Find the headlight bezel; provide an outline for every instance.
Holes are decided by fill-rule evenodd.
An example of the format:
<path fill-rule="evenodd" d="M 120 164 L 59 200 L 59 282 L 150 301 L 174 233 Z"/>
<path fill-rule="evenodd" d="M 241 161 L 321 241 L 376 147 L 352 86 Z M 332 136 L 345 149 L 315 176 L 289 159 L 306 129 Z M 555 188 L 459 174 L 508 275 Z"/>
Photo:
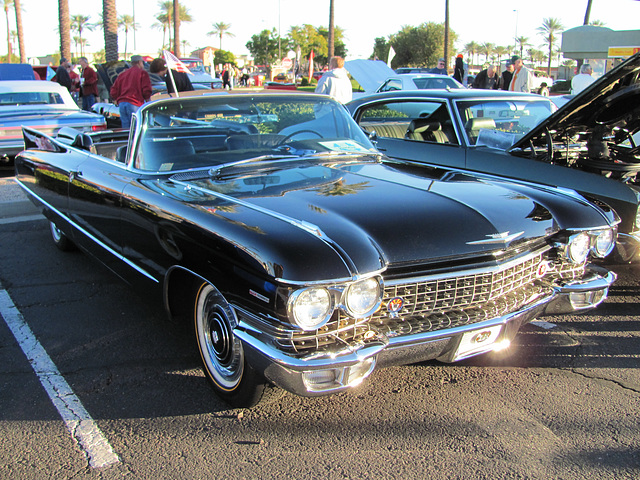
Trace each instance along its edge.
<path fill-rule="evenodd" d="M 320 328 L 328 322 L 332 315 L 335 309 L 334 298 L 329 289 L 323 286 L 310 286 L 294 291 L 291 295 L 288 302 L 288 316 L 291 322 L 305 331 L 312 331 Z M 313 292 L 317 292 L 317 294 L 326 295 L 327 303 L 323 311 L 313 317 L 318 319 L 314 321 L 305 319 L 303 315 L 303 306 L 301 302 L 305 301 L 305 297 L 309 297 Z"/>
<path fill-rule="evenodd" d="M 577 264 L 583 263 L 587 261 L 590 255 L 599 258 L 604 258 L 610 254 L 615 247 L 617 239 L 617 227 L 608 227 L 597 229 L 576 231 L 568 236 L 562 247 L 562 251 L 565 258 L 572 263 Z M 605 244 L 599 245 L 602 240 L 606 240 Z"/>
<path fill-rule="evenodd" d="M 291 324 L 300 328 L 304 331 L 312 331 L 321 328 L 328 323 L 337 309 L 341 310 L 348 316 L 357 320 L 368 317 L 374 313 L 381 306 L 384 289 L 381 275 L 371 275 L 366 277 L 359 277 L 353 280 L 337 284 L 322 284 L 302 286 L 290 293 L 287 303 L 287 315 Z M 305 316 L 304 309 L 310 307 L 303 305 L 313 296 L 321 293 L 326 296 L 326 308 L 312 319 Z M 366 294 L 368 289 L 371 297 L 361 308 L 357 308 L 359 298 L 350 296 L 355 295 Z M 357 293 L 360 287 L 365 287 L 361 293 Z"/>

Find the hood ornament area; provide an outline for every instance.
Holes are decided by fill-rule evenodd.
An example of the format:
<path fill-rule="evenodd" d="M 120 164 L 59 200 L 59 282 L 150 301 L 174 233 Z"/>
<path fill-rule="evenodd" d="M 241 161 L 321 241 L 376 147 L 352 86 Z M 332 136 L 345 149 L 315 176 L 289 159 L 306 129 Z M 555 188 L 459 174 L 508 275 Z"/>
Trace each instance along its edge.
<path fill-rule="evenodd" d="M 510 242 L 525 233 L 523 231 L 509 235 L 509 231 L 505 232 L 487 235 L 485 236 L 490 238 L 467 242 L 465 243 L 469 245 L 488 244 L 499 244 L 503 243 L 505 244 Z"/>

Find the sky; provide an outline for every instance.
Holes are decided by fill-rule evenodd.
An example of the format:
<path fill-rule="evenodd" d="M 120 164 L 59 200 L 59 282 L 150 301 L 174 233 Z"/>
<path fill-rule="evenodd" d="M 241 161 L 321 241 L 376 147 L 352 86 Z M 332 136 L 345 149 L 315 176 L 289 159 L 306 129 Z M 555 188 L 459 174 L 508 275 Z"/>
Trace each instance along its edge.
<path fill-rule="evenodd" d="M 237 1 L 181 0 L 181 4 L 188 8 L 195 21 L 182 25 L 180 37 L 188 42 L 186 53 L 207 46 L 219 47 L 219 37 L 207 35 L 216 23 L 223 22 L 231 25 L 230 31 L 235 37 L 223 37 L 222 48 L 238 55 L 250 54 L 245 46 L 254 34 L 275 28 L 284 37 L 291 26 L 307 24 L 327 27 L 329 19 L 329 0 L 316 0 L 304 3 L 299 0 L 243 0 Z M 588 0 L 492 0 L 488 2 L 473 0 L 449 0 L 450 27 L 458 36 L 457 49 L 462 50 L 463 45 L 473 40 L 478 43 L 490 42 L 502 46 L 512 45 L 514 36 L 525 36 L 538 49 L 543 43 L 543 39 L 536 30 L 546 17 L 558 18 L 566 29 L 582 25 Z M 417 26 L 425 22 L 443 23 L 445 15 L 445 0 L 397 0 L 393 2 L 378 0 L 334 0 L 335 25 L 343 29 L 348 53 L 347 59 L 367 58 L 371 55 L 375 37 L 385 37 L 398 32 L 404 25 Z M 54 0 L 21 0 L 23 11 L 23 23 L 28 57 L 44 56 L 59 51 L 58 20 L 58 2 Z M 135 49 L 133 34 L 129 33 L 127 52 L 155 56 L 162 44 L 162 30 L 151 28 L 159 11 L 159 0 L 116 0 L 117 14 L 135 15 L 135 21 L 140 27 L 135 36 Z M 614 30 L 630 30 L 640 28 L 640 0 L 593 0 L 590 19 L 603 21 L 605 26 Z M 90 22 L 99 22 L 103 0 L 69 0 L 70 15 L 79 14 L 90 16 Z M 89 43 L 84 54 L 103 49 L 103 30 L 97 29 L 93 32 L 82 32 Z M 122 31 L 119 36 L 119 50 L 124 53 L 125 35 Z M 6 21 L 1 21 L 0 38 L 6 39 Z M 6 41 L 0 41 L 0 54 L 7 54 Z M 15 15 L 11 12 L 11 29 L 15 31 Z M 73 40 L 71 47 L 74 54 Z"/>

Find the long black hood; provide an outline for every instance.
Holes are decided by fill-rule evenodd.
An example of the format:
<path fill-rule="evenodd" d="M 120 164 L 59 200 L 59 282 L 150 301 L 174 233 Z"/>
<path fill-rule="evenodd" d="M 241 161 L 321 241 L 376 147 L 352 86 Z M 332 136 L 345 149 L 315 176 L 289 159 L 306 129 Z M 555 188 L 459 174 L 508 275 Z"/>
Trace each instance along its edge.
<path fill-rule="evenodd" d="M 486 255 L 547 238 L 562 229 L 602 227 L 609 224 L 600 211 L 584 201 L 542 189 L 477 178 L 470 175 L 405 165 L 401 163 L 377 163 L 365 161 L 340 164 L 311 164 L 304 166 L 278 167 L 262 173 L 238 174 L 218 182 L 215 178 L 172 181 L 188 187 L 182 201 L 210 215 L 196 220 L 202 225 L 209 224 L 212 231 L 224 231 L 227 238 L 241 237 L 246 253 L 256 258 L 268 270 L 277 266 L 277 275 L 293 282 L 304 279 L 310 265 L 327 278 L 347 277 L 383 269 L 389 265 L 425 264 Z M 165 191 L 168 185 L 157 184 Z"/>
<path fill-rule="evenodd" d="M 607 127 L 622 126 L 632 134 L 640 130 L 640 52 L 629 58 L 597 80 L 584 90 L 569 101 L 512 146 L 510 150 L 527 148 L 531 141 L 548 132 L 555 136 L 564 136 L 582 132 L 592 132 L 599 127 Z"/>

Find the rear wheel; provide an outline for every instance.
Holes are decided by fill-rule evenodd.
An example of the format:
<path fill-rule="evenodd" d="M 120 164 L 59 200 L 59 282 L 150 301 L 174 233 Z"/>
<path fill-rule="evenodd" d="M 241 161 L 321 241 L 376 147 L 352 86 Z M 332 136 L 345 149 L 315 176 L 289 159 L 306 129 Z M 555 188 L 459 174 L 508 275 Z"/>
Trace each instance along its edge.
<path fill-rule="evenodd" d="M 49 224 L 52 237 L 53 241 L 57 248 L 63 251 L 70 251 L 75 249 L 75 245 L 73 243 L 57 226 L 53 221 L 50 221 Z"/>
<path fill-rule="evenodd" d="M 234 336 L 233 332 L 236 322 L 234 313 L 224 298 L 215 287 L 208 283 L 204 283 L 197 289 L 194 316 L 196 341 L 201 358 L 204 372 L 218 396 L 231 406 L 236 408 L 251 407 L 260 402 L 268 391 L 274 389 L 264 378 L 250 367 L 246 361 L 241 340 Z"/>

